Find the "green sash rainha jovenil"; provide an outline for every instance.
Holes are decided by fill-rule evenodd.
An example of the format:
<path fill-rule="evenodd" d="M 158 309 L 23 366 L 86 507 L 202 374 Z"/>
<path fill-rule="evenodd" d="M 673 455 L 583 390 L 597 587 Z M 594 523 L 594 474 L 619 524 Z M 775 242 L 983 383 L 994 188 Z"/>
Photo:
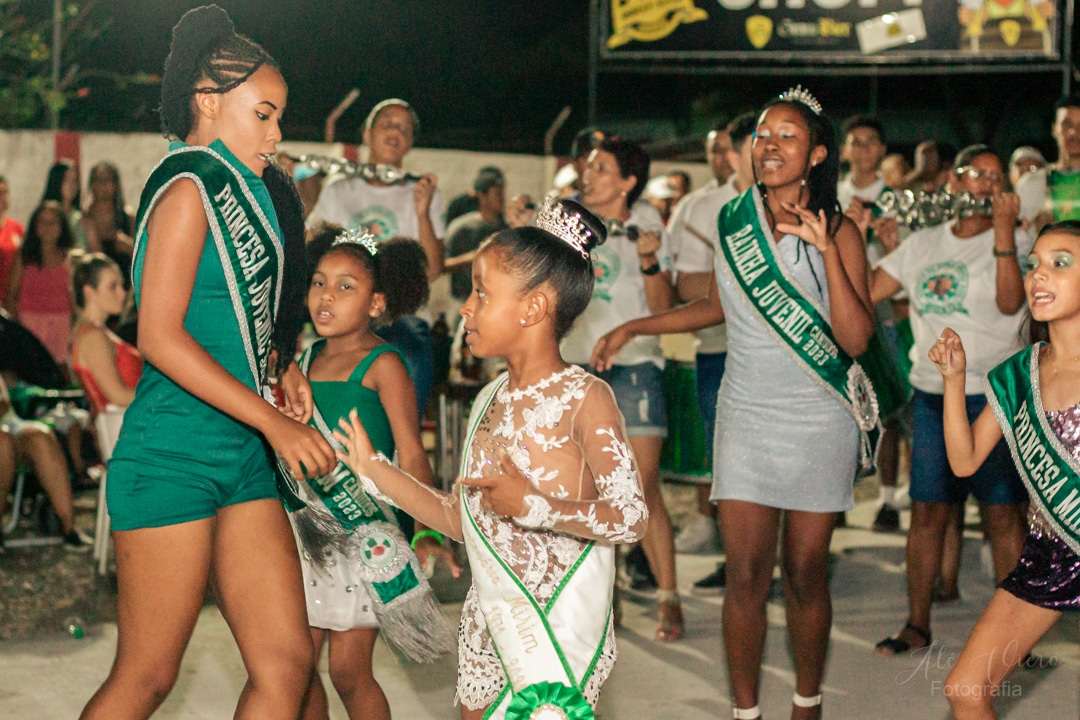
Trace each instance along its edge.
<path fill-rule="evenodd" d="M 760 194 L 756 185 L 724 206 L 719 215 L 721 266 L 764 322 L 771 334 L 809 376 L 837 399 L 855 420 L 861 434 L 859 471 L 863 475 L 873 473 L 881 432 L 878 404 L 873 388 L 861 366 L 842 349 L 832 333 L 827 311 L 809 295 L 791 275 L 786 265 L 775 256 Z"/>

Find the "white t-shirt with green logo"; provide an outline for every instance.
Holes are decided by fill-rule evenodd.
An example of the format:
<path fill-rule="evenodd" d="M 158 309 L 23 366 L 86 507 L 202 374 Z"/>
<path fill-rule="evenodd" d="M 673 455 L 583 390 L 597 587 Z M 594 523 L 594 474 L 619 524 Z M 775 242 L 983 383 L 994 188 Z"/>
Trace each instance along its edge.
<path fill-rule="evenodd" d="M 943 382 L 940 372 L 926 355 L 946 327 L 950 327 L 960 335 L 967 355 L 966 390 L 968 394 L 982 394 L 984 377 L 988 371 L 1022 347 L 1019 334 L 1023 311 L 1006 316 L 998 310 L 996 299 L 996 276 L 997 258 L 993 256 L 994 234 L 992 229 L 968 239 L 957 238 L 952 231 L 952 222 L 916 232 L 877 265 L 902 284 L 911 301 L 911 320 L 914 342 L 910 357 L 912 364 L 910 382 L 914 387 L 928 393 L 943 394 Z M 1026 257 L 1034 244 L 1025 231 L 1017 229 L 1015 235 L 1018 258 Z"/>
<path fill-rule="evenodd" d="M 715 272 L 715 252 L 719 245 L 718 215 L 721 209 L 726 203 L 738 197 L 739 193 L 734 186 L 734 174 L 725 185 L 721 186 L 714 180 L 683 198 L 675 208 L 669 223 L 672 252 L 675 257 L 674 268 L 677 273 Z M 697 352 L 703 354 L 719 354 L 727 351 L 726 323 L 721 324 L 697 331 L 698 345 Z"/>
<path fill-rule="evenodd" d="M 312 227 L 319 221 L 334 223 L 350 229 L 363 229 L 374 235 L 380 243 L 397 236 L 403 236 L 419 240 L 419 227 L 413 195 L 416 183 L 408 182 L 397 185 L 381 186 L 372 185 L 361 178 L 345 178 L 334 182 L 325 187 L 307 220 L 308 227 Z M 436 190 L 432 198 L 429 214 L 437 238 L 444 239 L 443 209 L 440 191 Z"/>
<path fill-rule="evenodd" d="M 569 362 L 587 366 L 597 342 L 604 335 L 627 321 L 651 315 L 646 299 L 644 281 L 635 245 L 624 236 L 613 236 L 592 251 L 592 258 L 596 280 L 591 301 L 561 344 L 562 356 Z M 633 225 L 644 231 L 660 231 L 662 246 L 657 256 L 662 271 L 671 271 L 670 242 L 660 216 L 652 207 L 639 202 L 635 204 L 626 225 Z M 614 360 L 614 364 L 622 366 L 651 362 L 662 368 L 664 364 L 659 338 L 655 336 L 641 336 L 626 344 Z"/>

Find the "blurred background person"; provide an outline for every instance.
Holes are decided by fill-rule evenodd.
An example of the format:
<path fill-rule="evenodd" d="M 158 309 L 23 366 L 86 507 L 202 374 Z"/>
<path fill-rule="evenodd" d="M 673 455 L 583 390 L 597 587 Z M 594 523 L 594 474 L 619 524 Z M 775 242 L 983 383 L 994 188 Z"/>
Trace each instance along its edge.
<path fill-rule="evenodd" d="M 66 365 L 71 327 L 70 276 L 69 253 L 75 242 L 63 208 L 58 202 L 49 200 L 42 203 L 34 212 L 29 221 L 29 230 L 16 258 L 9 278 L 6 309 L 43 343 L 58 364 Z"/>
<path fill-rule="evenodd" d="M 10 275 L 17 253 L 22 245 L 25 232 L 24 225 L 8 215 L 10 203 L 10 193 L 8 183 L 4 177 L 0 175 L 0 306 L 5 306 Z"/>

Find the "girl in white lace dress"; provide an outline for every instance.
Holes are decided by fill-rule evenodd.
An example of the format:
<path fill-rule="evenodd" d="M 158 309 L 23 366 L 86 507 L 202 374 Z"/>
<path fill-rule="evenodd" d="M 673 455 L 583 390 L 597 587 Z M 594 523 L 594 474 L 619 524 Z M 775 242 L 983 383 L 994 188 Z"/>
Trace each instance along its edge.
<path fill-rule="evenodd" d="M 338 436 L 347 449 L 341 456 L 371 490 L 410 513 L 421 523 L 466 543 L 474 578 L 460 622 L 457 696 L 465 719 L 489 718 L 528 717 L 539 708 L 559 709 L 571 717 L 591 717 L 602 685 L 613 667 L 616 651 L 610 618 L 615 544 L 637 542 L 646 530 L 647 514 L 638 475 L 612 391 L 603 381 L 562 360 L 557 343 L 591 298 L 593 276 L 588 251 L 605 237 L 603 225 L 572 201 L 549 201 L 537 217 L 537 227 L 501 231 L 473 261 L 474 291 L 462 309 L 466 341 L 478 357 L 506 357 L 508 370 L 484 389 L 474 404 L 459 482 L 448 495 L 417 482 L 376 455 L 355 413 Z"/>

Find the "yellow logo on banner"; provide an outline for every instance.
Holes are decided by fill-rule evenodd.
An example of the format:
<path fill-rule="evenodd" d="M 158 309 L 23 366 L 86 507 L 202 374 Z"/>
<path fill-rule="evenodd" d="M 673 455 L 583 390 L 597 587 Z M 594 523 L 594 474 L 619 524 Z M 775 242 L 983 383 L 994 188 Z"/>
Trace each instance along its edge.
<path fill-rule="evenodd" d="M 1003 20 L 999 25 L 999 30 L 1004 41 L 1008 47 L 1014 47 L 1019 41 L 1022 31 L 1022 27 L 1016 20 Z"/>
<path fill-rule="evenodd" d="M 754 48 L 761 49 L 768 43 L 771 38 L 773 27 L 773 22 L 769 17 L 760 15 L 754 15 L 747 18 L 746 23 L 746 30 L 747 36 Z"/>
<path fill-rule="evenodd" d="M 694 5 L 694 0 L 611 0 L 613 33 L 607 41 L 607 47 L 611 49 L 621 46 L 633 40 L 648 42 L 659 40 L 668 36 L 681 24 L 686 24 L 707 19 L 709 14 Z"/>

